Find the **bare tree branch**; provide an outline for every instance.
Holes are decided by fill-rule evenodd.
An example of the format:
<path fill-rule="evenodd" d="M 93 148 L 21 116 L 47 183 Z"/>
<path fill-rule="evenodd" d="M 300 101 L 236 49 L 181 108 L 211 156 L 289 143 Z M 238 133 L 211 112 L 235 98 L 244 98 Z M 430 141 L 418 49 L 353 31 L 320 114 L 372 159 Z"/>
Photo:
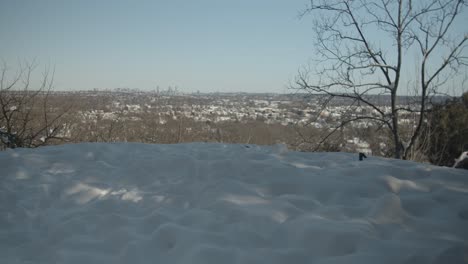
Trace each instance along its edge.
<path fill-rule="evenodd" d="M 388 129 L 393 136 L 394 154 L 396 158 L 410 158 L 410 154 L 419 138 L 431 98 L 460 68 L 468 65 L 465 49 L 468 37 L 467 33 L 457 40 L 450 35 L 455 21 L 467 4 L 464 0 L 431 0 L 425 1 L 399 0 L 312 0 L 302 15 L 310 14 L 314 15 L 314 25 L 317 51 L 322 59 L 316 66 L 316 75 L 312 76 L 310 71 L 299 73 L 295 81 L 295 88 L 329 96 L 356 101 L 373 110 L 375 114 L 358 117 L 369 119 Z M 417 100 L 405 106 L 397 102 L 404 69 L 405 57 L 413 51 L 415 46 L 423 57 L 417 62 L 420 73 L 415 82 L 420 84 Z M 390 111 L 368 99 L 368 95 L 373 93 L 390 95 Z M 400 131 L 400 115 L 416 115 L 414 126 L 408 135 L 408 131 Z M 387 40 L 394 45 L 385 50 L 379 45 L 381 36 L 375 36 L 375 32 L 379 30 L 387 34 Z M 336 129 L 355 121 L 355 116 L 348 114 Z M 447 56 L 438 62 L 436 54 L 447 53 Z"/>

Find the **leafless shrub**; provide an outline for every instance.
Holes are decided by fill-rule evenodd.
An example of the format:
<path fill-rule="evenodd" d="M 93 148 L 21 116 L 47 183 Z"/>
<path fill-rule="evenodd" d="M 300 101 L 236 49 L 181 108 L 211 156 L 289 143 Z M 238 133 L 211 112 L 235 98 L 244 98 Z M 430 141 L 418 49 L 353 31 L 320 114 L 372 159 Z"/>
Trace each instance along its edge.
<path fill-rule="evenodd" d="M 53 88 L 54 72 L 47 69 L 43 72 L 41 80 L 38 84 L 34 84 L 32 80 L 32 76 L 36 66 L 34 63 L 29 63 L 21 64 L 19 68 L 14 74 L 10 72 L 5 62 L 1 68 L 0 85 L 0 148 L 32 147 L 36 147 L 56 142 L 65 140 L 61 133 L 63 132 L 64 126 L 62 119 L 69 109 L 69 106 L 58 106 L 56 101 L 53 106 L 51 99 L 51 92 Z"/>

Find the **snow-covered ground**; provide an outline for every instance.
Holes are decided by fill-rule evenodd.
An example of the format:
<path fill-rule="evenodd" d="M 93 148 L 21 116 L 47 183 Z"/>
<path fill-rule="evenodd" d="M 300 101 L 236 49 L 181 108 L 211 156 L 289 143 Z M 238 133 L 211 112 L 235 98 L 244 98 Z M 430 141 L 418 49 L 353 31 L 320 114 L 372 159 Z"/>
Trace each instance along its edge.
<path fill-rule="evenodd" d="M 348 263 L 468 263 L 468 171 L 373 157 L 360 162 L 356 154 L 336 153 L 309 153 L 289 152 L 282 146 L 264 147 L 255 146 L 193 143 L 172 145 L 122 144 L 80 144 L 4 151 L 0 153 L 0 263 L 127 263 L 131 264 L 146 263 Z"/>

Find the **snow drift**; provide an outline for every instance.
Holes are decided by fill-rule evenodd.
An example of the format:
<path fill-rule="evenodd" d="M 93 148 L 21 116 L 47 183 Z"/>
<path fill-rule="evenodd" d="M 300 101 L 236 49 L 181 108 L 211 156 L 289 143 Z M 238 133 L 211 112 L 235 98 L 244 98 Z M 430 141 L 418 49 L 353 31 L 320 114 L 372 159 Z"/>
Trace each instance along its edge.
<path fill-rule="evenodd" d="M 205 263 L 468 263 L 468 171 L 397 160 L 370 157 L 359 162 L 357 154 L 337 153 L 308 153 L 290 152 L 280 146 L 269 147 L 195 143 L 172 145 L 121 144 L 80 144 L 4 151 L 0 153 L 0 263 Z"/>

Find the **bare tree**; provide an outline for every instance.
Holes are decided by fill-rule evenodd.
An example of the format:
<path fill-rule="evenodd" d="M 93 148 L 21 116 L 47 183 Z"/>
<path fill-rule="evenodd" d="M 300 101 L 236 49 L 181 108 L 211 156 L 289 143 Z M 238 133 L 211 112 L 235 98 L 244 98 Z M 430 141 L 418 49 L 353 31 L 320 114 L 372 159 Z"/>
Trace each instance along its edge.
<path fill-rule="evenodd" d="M 32 77 L 36 64 L 28 62 L 20 65 L 18 70 L 12 76 L 5 62 L 0 70 L 0 148 L 33 147 L 41 146 L 50 143 L 50 141 L 63 139 L 59 135 L 63 127 L 60 121 L 70 106 L 63 108 L 52 107 L 50 100 L 51 91 L 53 87 L 54 71 L 45 70 L 39 83 L 35 85 L 32 80 Z"/>
<path fill-rule="evenodd" d="M 460 68 L 467 65 L 467 56 L 464 52 L 467 44 L 468 34 L 456 35 L 452 33 L 455 21 L 467 4 L 464 0 L 422 0 L 418 1 L 406 0 L 312 0 L 302 15 L 310 14 L 314 21 L 313 26 L 316 39 L 316 47 L 320 58 L 314 68 L 300 70 L 293 87 L 314 93 L 325 94 L 331 98 L 345 99 L 349 101 L 342 121 L 331 133 L 339 131 L 339 128 L 353 122 L 366 120 L 375 123 L 378 128 L 388 129 L 391 133 L 394 146 L 393 157 L 406 159 L 411 158 L 412 152 L 418 142 L 431 98 L 440 91 L 444 84 L 459 72 Z M 403 89 L 409 89 L 411 85 L 416 92 L 412 98 L 412 103 L 399 101 L 397 94 Z M 399 119 L 403 115 L 414 116 L 414 124 L 403 132 Z M 375 95 L 385 95 L 391 97 L 388 107 L 375 101 Z M 417 74 L 412 76 L 408 73 L 415 63 L 418 70 Z M 356 114 L 355 110 L 362 107 L 373 110 Z"/>

